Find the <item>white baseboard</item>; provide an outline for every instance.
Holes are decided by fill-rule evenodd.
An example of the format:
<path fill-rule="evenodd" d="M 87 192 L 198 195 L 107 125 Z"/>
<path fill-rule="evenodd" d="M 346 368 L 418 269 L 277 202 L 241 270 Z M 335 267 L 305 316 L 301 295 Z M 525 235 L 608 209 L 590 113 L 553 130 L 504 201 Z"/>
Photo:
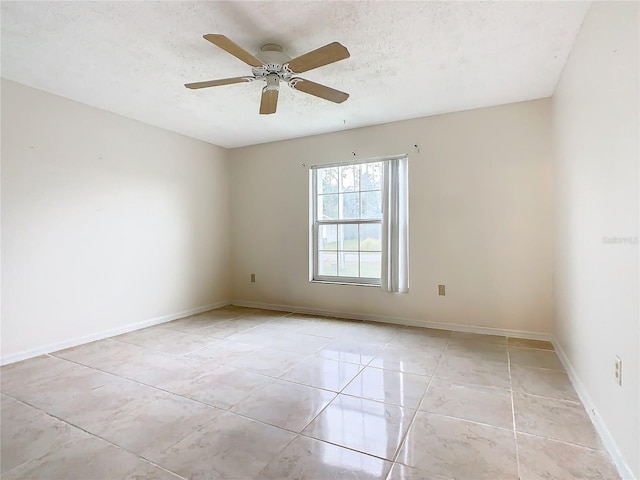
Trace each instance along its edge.
<path fill-rule="evenodd" d="M 537 340 L 543 340 L 552 341 L 552 336 L 546 333 L 516 330 L 448 323 L 425 321 L 420 320 L 382 315 L 364 314 L 353 314 L 320 309 L 286 305 L 269 304 L 256 302 L 249 302 L 237 300 L 232 302 L 233 305 L 270 310 L 275 310 L 314 315 L 318 315 L 355 320 L 369 321 L 395 324 L 409 326 L 413 326 L 473 333 L 505 336 Z"/>
<path fill-rule="evenodd" d="M 635 476 L 621 454 L 615 441 L 601 417 L 599 416 L 596 408 L 590 397 L 576 373 L 572 365 L 558 341 L 552 340 L 556 352 L 567 372 L 571 382 L 586 410 L 594 426 L 602 441 L 605 448 L 611 457 L 620 475 L 623 480 L 637 480 Z"/>
<path fill-rule="evenodd" d="M 229 305 L 231 302 L 226 301 L 200 307 L 172 314 L 145 320 L 133 323 L 64 341 L 51 344 L 4 356 L 0 360 L 0 365 L 5 365 L 68 348 L 95 341 L 100 340 L 121 334 L 164 323 L 217 308 Z"/>

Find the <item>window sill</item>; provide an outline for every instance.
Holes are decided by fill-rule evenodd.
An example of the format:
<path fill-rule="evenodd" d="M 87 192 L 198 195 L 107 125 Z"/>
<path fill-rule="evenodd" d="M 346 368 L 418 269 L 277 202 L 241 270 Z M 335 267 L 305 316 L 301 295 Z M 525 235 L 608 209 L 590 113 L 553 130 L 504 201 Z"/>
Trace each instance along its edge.
<path fill-rule="evenodd" d="M 347 282 L 334 281 L 320 280 L 310 280 L 309 283 L 323 284 L 336 285 L 359 286 L 362 287 L 373 287 L 380 288 L 380 284 L 361 283 Z"/>

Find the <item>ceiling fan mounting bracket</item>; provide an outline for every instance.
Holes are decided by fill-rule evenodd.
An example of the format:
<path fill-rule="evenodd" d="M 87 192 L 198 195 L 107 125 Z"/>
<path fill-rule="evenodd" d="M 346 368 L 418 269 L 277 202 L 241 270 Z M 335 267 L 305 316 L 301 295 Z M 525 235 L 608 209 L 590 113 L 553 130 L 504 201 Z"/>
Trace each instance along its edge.
<path fill-rule="evenodd" d="M 293 72 L 286 67 L 291 58 L 283 52 L 282 46 L 275 44 L 266 44 L 261 47 L 261 51 L 256 54 L 256 58 L 263 62 L 262 66 L 252 67 L 252 72 L 257 80 L 266 80 L 271 75 L 276 75 L 281 81 L 288 82 L 292 76 Z"/>
<path fill-rule="evenodd" d="M 261 52 L 283 52 L 283 49 L 281 45 L 272 43 L 266 43 L 268 44 L 264 44 L 261 48 Z"/>

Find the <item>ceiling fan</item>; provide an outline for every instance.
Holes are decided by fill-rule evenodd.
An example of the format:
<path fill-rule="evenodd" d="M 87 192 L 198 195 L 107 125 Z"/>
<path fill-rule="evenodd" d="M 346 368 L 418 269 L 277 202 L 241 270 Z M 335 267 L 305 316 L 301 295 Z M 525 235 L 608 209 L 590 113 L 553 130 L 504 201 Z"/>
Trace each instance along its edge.
<path fill-rule="evenodd" d="M 272 114 L 276 112 L 280 82 L 286 83 L 291 87 L 302 92 L 337 103 L 342 103 L 348 98 L 348 94 L 293 75 L 295 75 L 351 57 L 348 50 L 338 42 L 334 42 L 292 59 L 284 53 L 280 45 L 272 44 L 265 44 L 255 56 L 251 54 L 222 34 L 205 34 L 203 38 L 229 53 L 252 67 L 252 75 L 184 84 L 188 89 L 197 89 L 260 80 L 266 82 L 266 86 L 262 88 L 262 94 L 259 114 Z"/>

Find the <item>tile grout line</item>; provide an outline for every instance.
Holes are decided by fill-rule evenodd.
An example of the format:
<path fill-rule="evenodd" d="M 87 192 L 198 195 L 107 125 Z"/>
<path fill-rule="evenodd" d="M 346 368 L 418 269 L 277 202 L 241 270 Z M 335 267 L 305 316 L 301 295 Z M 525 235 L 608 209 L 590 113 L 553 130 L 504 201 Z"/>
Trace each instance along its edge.
<path fill-rule="evenodd" d="M 321 414 L 338 395 L 344 395 L 353 398 L 358 398 L 386 405 L 402 408 L 408 408 L 397 404 L 386 402 L 381 400 L 353 395 L 343 392 L 355 379 L 375 358 L 375 357 L 366 364 L 358 364 L 363 367 L 345 387 L 341 391 L 329 390 L 324 388 L 301 383 L 289 380 L 258 373 L 248 370 L 216 364 L 217 368 L 230 368 L 266 377 L 271 380 L 278 380 L 295 385 L 321 390 L 336 395 L 331 401 L 298 432 L 232 411 L 233 407 L 269 384 L 269 382 L 267 382 L 229 408 L 225 408 L 218 406 L 196 399 L 150 384 L 91 366 L 80 363 L 77 361 L 60 357 L 56 357 L 52 354 L 44 354 L 47 356 L 51 356 L 64 361 L 109 375 L 113 377 L 138 384 L 172 396 L 195 402 L 201 405 L 225 412 L 231 413 L 256 422 L 310 438 L 331 443 L 331 442 L 300 433 Z M 602 449 L 595 448 L 590 446 L 525 432 L 518 432 L 515 426 L 513 400 L 513 393 L 510 387 L 512 406 L 512 417 L 515 433 L 520 433 L 538 438 L 546 439 L 564 444 L 588 449 L 596 451 L 602 451 Z M 422 411 L 430 414 L 500 429 L 506 428 L 490 424 L 443 414 L 432 412 Z M 419 411 L 428 390 L 434 378 L 441 378 L 436 376 L 434 369 L 434 374 L 430 375 L 430 379 L 422 399 L 419 404 L 415 409 L 409 408 L 409 410 Z M 47 415 L 57 418 L 45 411 L 9 394 L 4 394 L 35 409 Z M 522 393 L 525 395 L 580 404 L 578 402 L 534 394 Z M 446 351 L 445 347 L 436 367 L 438 367 Z M 493 387 L 477 384 L 469 384 L 478 387 L 493 388 Z M 388 370 L 398 373 L 407 373 L 393 370 Z M 361 452 L 372 456 L 376 456 L 369 453 Z M 341 445 L 337 445 L 346 448 L 350 448 Z M 145 404 L 154 400 L 151 399 Z M 428 375 L 420 375 L 425 377 Z"/>
<path fill-rule="evenodd" d="M 385 462 L 389 462 L 391 465 L 388 476 L 390 474 L 393 467 L 394 461 L 366 452 L 355 449 L 344 445 L 340 445 L 324 439 L 317 438 L 302 432 L 308 427 L 341 395 L 346 395 L 355 398 L 359 398 L 365 400 L 375 401 L 375 400 L 352 396 L 347 394 L 343 393 L 346 388 L 363 372 L 378 355 L 373 355 L 371 359 L 366 364 L 360 363 L 356 364 L 361 368 L 357 374 L 348 382 L 344 386 L 341 390 L 337 392 L 333 399 L 324 406 L 300 431 L 297 435 L 306 438 L 336 446 L 337 447 L 342 448 L 375 458 L 377 458 Z M 398 332 L 389 339 L 384 345 L 381 350 L 382 351 L 390 344 L 391 340 L 397 336 Z M 383 404 L 383 402 L 377 402 Z"/>
<path fill-rule="evenodd" d="M 323 390 L 331 392 L 336 392 L 336 391 L 287 379 L 281 377 L 286 374 L 301 363 L 318 354 L 325 346 L 309 354 L 306 354 L 298 352 L 293 352 L 255 344 L 249 344 L 259 348 L 254 352 L 247 352 L 246 357 L 266 349 L 269 350 L 278 351 L 285 354 L 289 353 L 306 356 L 301 360 L 286 370 L 278 376 L 269 375 L 258 371 L 231 365 L 231 363 L 223 365 L 214 361 L 210 362 L 219 367 L 230 368 L 253 374 L 261 375 L 270 378 L 284 381 L 295 384 Z M 45 356 L 55 357 L 55 358 L 71 362 L 76 364 L 112 375 L 150 387 L 175 395 L 190 399 L 190 397 L 185 397 L 175 393 L 138 380 L 133 378 L 127 377 L 95 367 L 62 357 L 56 355 L 57 352 L 53 352 L 49 354 L 45 354 Z M 344 363 L 348 363 L 354 365 L 358 365 L 363 366 L 361 370 L 344 388 L 337 392 L 338 394 L 342 394 L 344 389 L 348 387 L 363 370 L 368 367 L 403 373 L 409 373 L 390 369 L 386 369 L 382 367 L 371 367 L 370 363 L 379 356 L 377 355 L 365 364 L 345 361 Z M 170 358 L 183 358 L 192 360 L 187 356 L 194 351 L 192 351 L 182 354 L 173 354 L 140 345 L 130 344 L 142 349 L 154 351 Z M 581 402 L 564 398 L 550 396 L 531 393 L 524 393 L 526 395 L 563 401 L 579 404 Z M 400 332 L 398 332 L 382 347 L 382 351 L 389 346 L 391 342 Z M 511 384 L 511 379 L 510 354 L 508 360 L 508 364 L 510 380 L 510 386 Z M 448 344 L 443 350 L 438 363 L 438 366 L 448 346 Z M 191 359 L 195 362 L 203 364 L 208 362 L 195 359 Z M 411 374 L 413 375 L 428 376 L 432 377 L 436 376 L 435 372 L 430 375 Z M 221 341 L 230 341 L 234 342 L 234 340 L 218 339 Z M 383 401 L 379 401 L 375 399 L 369 399 L 381 403 L 386 403 Z M 328 359 L 340 363 L 341 363 L 341 360 Z M 212 344 L 203 347 L 199 347 L 195 352 Z M 215 406 L 207 403 L 201 402 L 206 405 Z M 527 367 L 529 368 L 538 369 L 537 367 Z M 242 319 L 246 317 L 238 317 Z M 129 344 L 128 342 L 120 342 Z M 374 344 L 378 346 L 382 344 Z M 357 395 L 349 395 L 353 397 Z M 244 343 L 242 342 L 235 342 L 237 343 Z M 511 391 L 511 385 L 509 389 Z"/>
<path fill-rule="evenodd" d="M 343 449 L 358 453 L 367 456 L 381 460 L 388 463 L 393 464 L 393 461 L 383 457 L 351 447 L 338 444 L 331 441 L 310 436 L 310 435 L 302 433 L 297 433 L 296 435 L 304 438 L 309 439 L 334 446 Z"/>
<path fill-rule="evenodd" d="M 510 352 L 507 347 L 508 365 L 509 378 L 510 388 L 510 394 L 512 415 L 513 431 L 515 450 L 517 473 L 518 479 L 522 478 L 521 477 L 520 472 L 520 466 L 519 451 L 517 433 L 515 414 L 515 407 L 513 389 L 513 385 L 511 369 L 511 356 Z"/>
<path fill-rule="evenodd" d="M 491 429 L 502 430 L 509 432 L 512 431 L 512 428 L 500 426 L 482 422 L 454 416 L 425 410 L 420 410 L 420 412 L 425 413 L 431 416 L 446 418 L 460 422 L 468 423 L 485 427 L 490 427 Z"/>
<path fill-rule="evenodd" d="M 331 359 L 322 358 L 326 360 L 362 367 L 356 376 L 345 385 L 341 390 L 337 391 L 284 378 L 281 377 L 298 366 L 303 362 L 316 355 L 322 348 L 310 354 L 304 354 L 251 344 L 251 345 L 259 348 L 252 352 L 247 352 L 245 356 L 249 356 L 265 349 L 281 352 L 286 354 L 289 353 L 306 356 L 304 358 L 287 369 L 277 376 L 270 375 L 256 370 L 230 365 L 234 362 L 225 365 L 208 360 L 206 361 L 201 361 L 187 357 L 190 352 L 186 354 L 168 354 L 165 352 L 153 350 L 154 352 L 162 354 L 172 358 L 183 358 L 192 360 L 198 364 L 202 365 L 210 363 L 216 366 L 216 368 L 227 368 L 265 377 L 271 380 L 278 380 L 293 384 L 321 390 L 333 393 L 339 394 L 372 362 L 375 357 L 365 364 Z M 55 352 L 44 355 L 51 357 L 114 376 L 129 381 L 133 382 L 171 394 L 217 408 L 219 407 L 167 390 L 131 377 L 128 377 L 115 373 L 90 365 L 82 363 L 79 361 L 57 356 Z M 137 345 L 135 346 L 149 350 L 149 348 Z M 252 392 L 249 396 L 256 392 Z"/>
<path fill-rule="evenodd" d="M 524 435 L 562 444 L 568 446 L 586 449 L 594 452 L 607 453 L 604 448 L 598 448 L 591 446 L 570 442 L 549 437 L 546 437 L 542 435 L 531 433 L 518 431 L 517 434 Z"/>
<path fill-rule="evenodd" d="M 233 406 L 227 409 L 208 404 L 199 400 L 194 399 L 136 380 L 125 377 L 82 364 L 78 362 L 58 357 L 54 357 L 59 359 L 103 373 L 110 375 L 117 378 L 133 382 L 173 396 L 179 397 L 208 407 L 220 411 L 220 414 L 228 413 L 272 428 L 276 428 L 294 434 L 293 438 L 283 449 L 291 443 L 298 436 L 303 436 L 318 441 L 330 443 L 317 438 L 302 434 L 302 431 L 307 425 L 299 432 L 275 425 L 232 411 Z M 120 449 L 124 450 L 142 460 L 169 472 L 184 480 L 188 479 L 149 460 L 144 457 L 100 436 L 70 422 L 47 412 L 18 398 L 8 394 L 2 393 L 5 395 L 36 410 L 41 413 L 56 419 L 70 426 L 108 443 Z M 201 430 L 216 419 L 214 418 L 190 432 L 170 445 L 165 450 L 169 449 L 190 435 Z M 344 448 L 366 455 L 372 456 L 387 461 L 386 459 L 340 445 L 332 444 L 339 447 Z M 37 459 L 32 459 L 25 462 L 21 465 L 28 463 Z M 145 405 L 154 400 L 151 399 L 141 405 Z M 268 377 L 273 380 L 276 377 Z M 45 356 L 52 356 L 50 353 Z"/>
<path fill-rule="evenodd" d="M 344 390 L 361 374 L 364 370 L 375 358 L 374 356 L 366 365 L 358 364 L 358 366 L 362 367 L 354 377 L 350 381 L 346 383 L 344 387 L 337 392 L 333 399 L 329 402 L 302 428 L 299 434 L 302 435 L 302 431 L 303 431 L 314 421 L 337 399 L 339 395 L 342 395 Z M 313 436 L 308 438 L 314 438 Z M 389 343 L 387 342 L 385 346 Z"/>
<path fill-rule="evenodd" d="M 359 398 L 364 400 L 375 401 L 375 400 L 352 396 L 344 393 L 343 392 L 370 364 L 379 355 L 375 355 L 365 364 L 359 363 L 358 365 L 362 367 L 360 371 L 345 385 L 328 404 L 302 428 L 298 435 L 316 441 L 322 442 L 362 454 L 368 456 L 382 460 L 391 464 L 387 478 L 390 474 L 395 461 L 366 452 L 349 447 L 344 445 L 340 445 L 327 440 L 314 437 L 303 433 L 306 428 L 314 421 L 341 395 L 346 395 L 355 398 Z M 389 339 L 384 345 L 381 350 L 382 351 L 390 344 L 391 340 L 397 336 L 398 332 Z M 377 402 L 379 403 L 386 404 L 383 402 Z"/>
<path fill-rule="evenodd" d="M 290 441 L 285 444 L 285 446 L 281 449 L 270 459 L 268 461 L 260 471 L 252 478 L 257 479 L 258 479 L 264 470 L 265 470 L 270 466 L 272 462 L 278 459 L 279 455 L 293 443 L 300 435 L 301 434 L 296 433 Z M 189 479 L 184 479 L 187 480 Z"/>
<path fill-rule="evenodd" d="M 581 401 L 572 400 L 564 398 L 558 397 L 552 397 L 547 395 L 543 395 L 535 393 L 523 392 L 518 392 L 520 396 L 521 395 L 539 398 L 553 400 L 557 401 L 570 403 L 576 405 L 582 405 Z"/>
<path fill-rule="evenodd" d="M 217 325 L 226 324 L 242 319 L 251 319 L 253 315 L 249 314 L 219 321 L 203 327 L 188 331 L 179 330 L 166 327 L 170 323 L 156 325 L 114 336 L 102 340 L 112 340 L 117 342 L 135 346 L 164 354 L 178 357 L 182 357 L 207 347 L 215 343 L 226 340 L 230 337 L 236 335 L 243 334 L 250 330 L 273 321 L 277 318 L 285 318 L 283 317 L 273 317 L 258 325 L 253 326 L 222 338 L 204 334 L 200 331 Z M 138 333 L 143 330 L 149 329 L 174 331 L 183 334 L 209 338 L 213 341 L 205 345 L 183 353 L 172 353 L 157 349 L 158 345 L 154 346 L 142 345 L 123 340 L 117 338 L 131 334 Z M 50 352 L 48 355 L 53 354 L 57 352 Z"/>
<path fill-rule="evenodd" d="M 453 333 L 447 338 L 447 343 L 443 349 L 437 364 L 433 371 L 421 400 L 418 404 L 409 425 L 400 442 L 396 451 L 393 460 L 393 464 L 398 463 L 397 461 L 401 451 L 405 443 L 410 431 L 414 424 L 423 402 L 433 381 L 434 376 L 442 361 L 444 357 Z"/>
<path fill-rule="evenodd" d="M 214 405 L 164 389 L 155 385 L 149 384 L 139 380 L 127 377 L 91 366 L 80 363 L 76 361 L 67 359 L 60 357 L 54 357 L 59 359 L 103 373 L 110 375 L 123 380 L 130 381 L 135 383 L 176 397 L 195 402 L 199 404 L 225 412 L 233 413 L 249 419 L 257 421 L 266 425 L 270 425 L 270 424 L 230 411 L 235 405 L 225 409 L 219 406 Z M 256 374 L 266 377 L 271 380 L 279 380 L 278 378 L 262 374 L 258 374 L 252 371 L 216 364 L 216 369 L 221 368 L 230 368 L 248 373 Z M 267 385 L 269 382 L 267 381 L 246 397 L 236 403 L 236 405 Z M 144 405 L 154 400 L 152 399 L 144 403 Z M 37 409 L 44 412 L 43 410 Z M 286 429 L 282 428 L 285 430 L 290 431 Z"/>
<path fill-rule="evenodd" d="M 293 439 L 281 450 L 277 453 L 280 453 L 295 440 L 298 436 L 325 443 L 349 450 L 364 455 L 379 459 L 391 463 L 392 466 L 399 463 L 397 460 L 398 455 L 396 454 L 392 460 L 346 446 L 334 443 L 325 439 L 318 438 L 302 433 L 302 431 L 308 424 L 299 432 L 291 430 L 259 420 L 234 412 L 217 407 L 177 394 L 140 382 L 123 377 L 91 367 L 87 367 L 125 380 L 132 381 L 151 388 L 182 398 L 184 398 L 221 411 L 221 413 L 225 413 L 225 412 L 236 415 L 251 421 L 274 428 L 277 428 L 288 432 L 294 435 Z M 51 414 L 20 399 L 9 394 L 3 393 L 8 397 L 22 404 L 26 405 L 43 414 L 56 419 L 75 428 L 91 435 L 131 454 L 141 459 L 146 462 L 158 467 L 181 478 L 185 478 L 178 474 L 135 453 L 123 447 L 87 430 L 84 429 L 61 418 Z M 592 447 L 551 439 L 550 440 L 569 445 L 588 449 L 594 451 L 601 451 Z M 503 428 L 491 425 L 458 418 L 434 413 L 436 415 L 477 424 L 485 425 L 497 428 Z M 175 443 L 177 443 L 187 436 L 200 430 L 206 427 L 209 422 L 208 423 L 200 427 L 189 433 Z M 548 437 L 532 434 L 525 434 L 538 438 L 549 439 Z M 77 364 L 83 366 L 87 366 L 70 360 L 67 360 L 71 363 Z M 398 450 L 398 454 L 404 441 L 404 439 L 400 444 Z M 34 459 L 24 462 L 22 465 L 38 459 Z M 419 408 L 415 410 L 416 414 L 420 411 Z M 71 440 L 63 444 L 64 445 L 71 442 Z M 407 434 L 408 432 L 411 426 L 407 429 Z M 428 386 L 425 392 L 426 397 L 426 391 L 428 391 Z M 424 401 L 424 395 L 421 403 Z M 171 446 L 167 447 L 171 449 Z M 19 465 L 13 468 L 19 467 Z"/>
<path fill-rule="evenodd" d="M 59 357 L 54 357 L 56 358 L 103 373 L 105 373 L 114 377 L 139 384 L 167 394 L 187 400 L 218 410 L 222 413 L 227 413 L 238 416 L 251 421 L 267 426 L 280 429 L 287 432 L 324 442 L 343 448 L 367 455 L 382 459 L 382 460 L 389 461 L 388 459 L 374 455 L 341 445 L 335 444 L 331 442 L 307 435 L 301 432 L 334 401 L 341 392 L 336 393 L 335 391 L 327 390 L 318 388 L 319 389 L 325 391 L 335 394 L 334 398 L 298 432 L 281 426 L 271 424 L 262 420 L 256 419 L 237 412 L 231 411 L 233 407 L 258 391 L 268 384 L 268 382 L 261 386 L 253 392 L 245 397 L 234 405 L 228 408 L 224 408 L 206 403 L 200 400 L 195 399 L 173 392 L 161 388 L 144 382 L 126 377 L 110 372 L 106 371 L 71 360 Z M 47 415 L 58 418 L 36 407 L 14 397 L 7 395 Z M 204 428 L 208 423 L 199 427 L 167 448 L 169 448 L 185 438 L 189 435 Z M 60 420 L 74 427 L 85 431 L 80 427 L 78 427 L 65 420 L 61 419 Z M 294 382 L 286 382 L 311 388 L 317 388 L 302 384 Z M 282 380 L 280 378 L 263 375 L 273 380 Z M 144 402 L 145 405 L 154 399 Z M 91 434 L 99 438 L 103 438 L 97 435 Z M 251 373 L 255 373 L 247 370 L 242 370 Z M 125 448 L 115 444 L 113 444 L 121 448 Z M 50 353 L 46 356 L 52 356 Z M 135 452 L 134 455 L 139 456 Z M 104 440 L 110 443 L 108 440 Z"/>
<path fill-rule="evenodd" d="M 97 434 L 83 428 L 51 413 L 45 411 L 25 401 L 11 395 L 5 393 L 5 395 L 20 403 L 36 410 L 47 416 L 55 419 L 71 427 L 107 443 L 134 456 L 139 459 L 156 467 L 162 470 L 172 474 L 181 479 L 188 480 L 188 479 L 138 454 Z M 39 457 L 28 460 L 19 465 L 17 465 L 10 470 L 3 473 L 3 476 L 13 470 L 22 466 L 38 460 L 44 457 L 59 448 L 67 445 L 73 442 L 73 439 L 61 444 L 57 445 L 46 453 Z M 171 448 L 175 443 L 166 448 Z M 142 404 L 146 405 L 147 401 Z"/>

